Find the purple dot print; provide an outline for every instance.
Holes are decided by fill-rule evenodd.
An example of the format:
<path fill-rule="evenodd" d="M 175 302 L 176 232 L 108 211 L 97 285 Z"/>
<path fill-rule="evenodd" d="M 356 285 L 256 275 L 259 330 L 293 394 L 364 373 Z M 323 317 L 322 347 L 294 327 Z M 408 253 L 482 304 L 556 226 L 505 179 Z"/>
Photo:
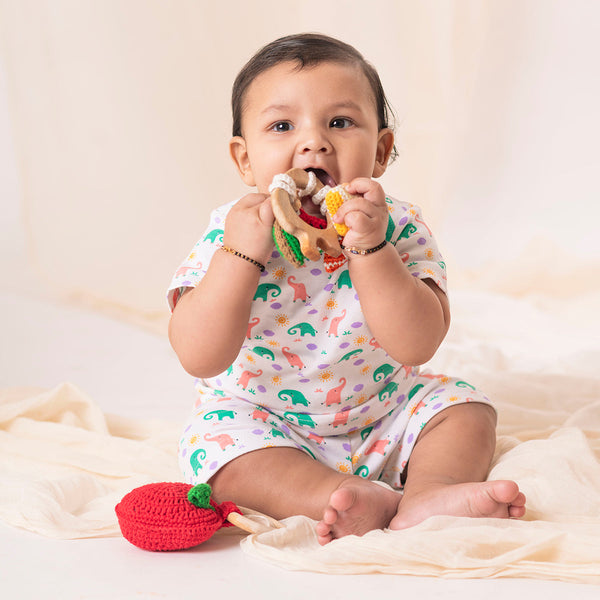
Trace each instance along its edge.
<path fill-rule="evenodd" d="M 417 240 L 419 245 L 425 245 L 427 242 L 425 238 L 422 237 Z"/>
<path fill-rule="evenodd" d="M 412 443 L 414 439 L 414 435 L 411 433 L 408 438 L 407 441 L 408 444 L 410 444 Z"/>
<path fill-rule="evenodd" d="M 265 330 L 264 329 L 263 334 L 269 337 L 271 337 L 275 335 L 273 331 L 269 330 Z"/>
<path fill-rule="evenodd" d="M 282 308 L 282 304 L 277 302 L 271 304 L 271 308 L 275 310 L 280 310 L 278 309 Z"/>
<path fill-rule="evenodd" d="M 357 384 L 353 389 L 353 391 L 358 392 L 360 392 L 364 387 L 364 385 L 362 384 Z"/>
<path fill-rule="evenodd" d="M 307 349 L 311 350 L 312 351 L 316 350 L 318 347 L 317 345 L 313 343 L 309 343 L 308 345 L 307 343 Z"/>
<path fill-rule="evenodd" d="M 345 342 L 339 345 L 340 349 L 344 349 L 348 347 L 350 344 L 347 342 Z"/>
<path fill-rule="evenodd" d="M 265 393 L 266 391 L 266 387 L 262 385 L 259 385 L 257 388 L 258 391 L 262 393 Z"/>
<path fill-rule="evenodd" d="M 354 328 L 358 328 L 362 327 L 363 323 L 361 322 L 355 322 L 350 325 Z"/>
<path fill-rule="evenodd" d="M 314 276 L 317 276 L 321 274 L 321 270 L 317 268 L 313 269 L 309 272 Z"/>
<path fill-rule="evenodd" d="M 181 453 L 181 456 L 184 457 L 187 455 L 187 448 L 184 448 Z"/>

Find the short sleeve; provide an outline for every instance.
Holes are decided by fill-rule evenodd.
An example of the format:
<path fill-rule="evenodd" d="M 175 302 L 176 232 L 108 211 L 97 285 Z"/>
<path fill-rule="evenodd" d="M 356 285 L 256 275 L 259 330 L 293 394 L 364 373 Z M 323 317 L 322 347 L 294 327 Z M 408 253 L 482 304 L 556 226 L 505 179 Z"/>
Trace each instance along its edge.
<path fill-rule="evenodd" d="M 409 272 L 415 277 L 422 279 L 430 279 L 443 291 L 447 294 L 447 283 L 446 266 L 431 230 L 424 221 L 419 207 L 387 197 L 386 201 L 390 210 L 390 214 L 386 239 L 395 246 Z"/>
<path fill-rule="evenodd" d="M 215 209 L 211 214 L 209 224 L 201 239 L 195 244 L 191 251 L 175 272 L 167 292 L 167 299 L 171 312 L 185 289 L 195 287 L 205 275 L 213 255 L 222 246 L 225 221 L 228 212 L 235 202 L 235 201 Z"/>

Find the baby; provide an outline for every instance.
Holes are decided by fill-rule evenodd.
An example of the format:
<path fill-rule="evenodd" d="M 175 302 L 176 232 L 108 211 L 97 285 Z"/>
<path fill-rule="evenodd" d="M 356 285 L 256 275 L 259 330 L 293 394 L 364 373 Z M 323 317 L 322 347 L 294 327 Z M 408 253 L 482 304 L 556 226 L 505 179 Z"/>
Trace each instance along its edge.
<path fill-rule="evenodd" d="M 184 368 L 195 377 L 198 400 L 183 433 L 179 455 L 184 476 L 189 483 L 210 482 L 216 501 L 230 500 L 280 518 L 302 513 L 316 520 L 319 543 L 380 528 L 407 529 L 433 515 L 516 518 L 525 514 L 525 498 L 514 481 L 486 481 L 495 446 L 496 413 L 488 398 L 470 384 L 457 378 L 421 373 L 419 367 L 433 356 L 450 326 L 445 266 L 431 233 L 416 206 L 392 199 L 374 179 L 384 174 L 394 150 L 394 134 L 388 122 L 389 108 L 376 70 L 351 46 L 324 35 L 304 34 L 280 38 L 260 50 L 238 74 L 232 93 L 233 131 L 229 152 L 243 181 L 257 190 L 214 211 L 206 232 L 175 275 L 168 294 L 172 310 L 169 339 Z M 321 182 L 332 187 L 343 182 L 352 197 L 336 213 L 333 220 L 349 227 L 343 239 L 344 257 L 333 266 L 322 258 L 297 269 L 284 260 L 275 248 L 272 235 L 274 220 L 268 191 L 274 177 L 294 167 L 312 171 Z M 309 195 L 302 197 L 302 217 L 313 221 L 319 214 Z"/>

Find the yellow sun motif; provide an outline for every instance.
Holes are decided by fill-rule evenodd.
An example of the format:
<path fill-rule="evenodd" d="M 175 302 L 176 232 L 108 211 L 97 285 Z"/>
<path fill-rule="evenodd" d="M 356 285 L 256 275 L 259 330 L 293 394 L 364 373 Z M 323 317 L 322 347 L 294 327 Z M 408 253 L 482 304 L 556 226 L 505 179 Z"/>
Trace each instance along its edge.
<path fill-rule="evenodd" d="M 372 417 L 366 418 L 364 426 L 366 427 L 370 425 L 370 424 L 374 422 L 374 418 Z"/>
<path fill-rule="evenodd" d="M 356 399 L 357 404 L 361 404 L 367 401 L 368 397 L 364 394 L 363 394 L 359 396 L 358 395 L 357 401 Z"/>
<path fill-rule="evenodd" d="M 357 463 L 360 459 L 360 455 L 353 455 L 351 460 L 353 465 L 356 465 Z"/>
<path fill-rule="evenodd" d="M 287 274 L 287 272 L 285 268 L 281 267 L 274 270 L 273 274 L 273 278 L 276 279 L 284 279 Z"/>
<path fill-rule="evenodd" d="M 431 277 L 435 277 L 435 274 L 432 269 L 427 268 L 423 270 L 424 274 L 428 275 Z"/>
<path fill-rule="evenodd" d="M 357 346 L 361 345 L 367 342 L 368 341 L 366 336 L 362 335 L 358 335 L 354 340 L 354 344 Z"/>
<path fill-rule="evenodd" d="M 253 356 L 249 354 L 247 354 L 246 357 L 246 361 L 250 363 L 255 363 L 255 360 Z"/>
<path fill-rule="evenodd" d="M 338 305 L 336 300 L 332 298 L 328 300 L 327 299 L 326 305 L 327 309 L 335 309 Z"/>
<path fill-rule="evenodd" d="M 199 440 L 200 439 L 198 435 L 194 434 L 190 437 L 189 443 L 190 442 L 191 445 L 195 445 Z"/>
<path fill-rule="evenodd" d="M 331 371 L 327 370 L 320 373 L 318 377 L 323 382 L 325 382 L 329 381 L 333 378 L 333 374 Z"/>
<path fill-rule="evenodd" d="M 368 374 L 370 372 L 371 368 L 371 366 L 367 364 L 361 368 L 361 374 L 364 375 Z"/>
<path fill-rule="evenodd" d="M 269 345 L 273 347 L 279 347 L 280 343 L 275 340 L 270 340 L 266 343 Z"/>
<path fill-rule="evenodd" d="M 192 260 L 196 257 L 196 253 L 195 252 L 191 252 L 188 257 L 187 260 Z"/>
<path fill-rule="evenodd" d="M 288 316 L 284 314 L 279 314 L 275 316 L 275 321 L 279 326 L 283 327 L 288 326 L 290 322 Z"/>
<path fill-rule="evenodd" d="M 347 464 L 343 463 L 337 463 L 337 470 L 343 473 L 348 473 L 350 472 L 350 468 Z"/>
<path fill-rule="evenodd" d="M 276 375 L 271 378 L 272 385 L 281 385 L 282 381 L 282 380 L 281 376 L 277 375 Z"/>
<path fill-rule="evenodd" d="M 430 260 L 433 260 L 434 258 L 434 253 L 432 249 L 431 248 L 427 248 L 425 251 L 425 257 Z"/>
<path fill-rule="evenodd" d="M 448 399 L 449 402 L 456 402 L 459 398 L 455 396 L 453 396 Z"/>

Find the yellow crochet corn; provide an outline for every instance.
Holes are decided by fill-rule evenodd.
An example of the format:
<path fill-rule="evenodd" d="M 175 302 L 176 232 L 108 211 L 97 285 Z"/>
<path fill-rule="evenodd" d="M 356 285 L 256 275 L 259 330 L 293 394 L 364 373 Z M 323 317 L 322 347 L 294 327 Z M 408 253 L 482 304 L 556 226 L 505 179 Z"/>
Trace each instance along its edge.
<path fill-rule="evenodd" d="M 330 216 L 333 217 L 343 202 L 349 199 L 349 196 L 342 186 L 337 186 L 329 191 L 326 195 L 324 200 L 326 208 Z M 349 229 L 344 223 L 334 223 L 334 226 L 337 232 L 341 237 L 345 236 Z"/>

